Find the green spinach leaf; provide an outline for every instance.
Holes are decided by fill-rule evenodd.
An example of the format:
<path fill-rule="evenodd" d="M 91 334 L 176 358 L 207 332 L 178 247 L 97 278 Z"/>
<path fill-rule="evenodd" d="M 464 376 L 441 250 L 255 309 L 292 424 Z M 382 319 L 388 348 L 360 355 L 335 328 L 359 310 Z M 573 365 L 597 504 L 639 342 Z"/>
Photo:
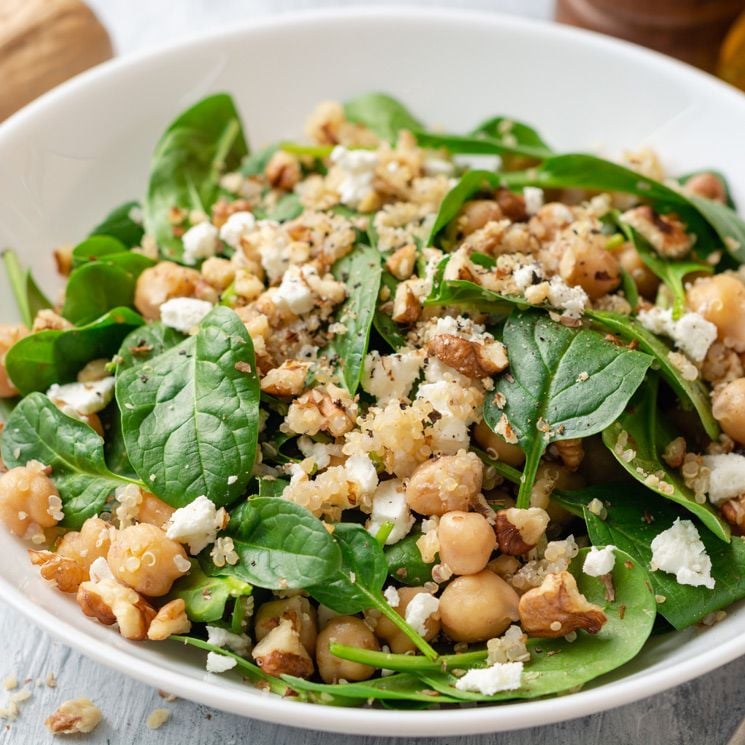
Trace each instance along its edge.
<path fill-rule="evenodd" d="M 2 437 L 2 459 L 9 468 L 24 465 L 30 460 L 37 460 L 52 468 L 51 476 L 60 494 L 63 504 L 64 519 L 62 525 L 70 529 L 78 529 L 86 519 L 99 513 L 109 495 L 119 486 L 137 482 L 112 473 L 105 464 L 103 439 L 88 425 L 65 415 L 42 393 L 31 393 L 16 406 L 8 421 Z"/>
<path fill-rule="evenodd" d="M 207 213 L 219 194 L 219 178 L 226 171 L 237 169 L 248 152 L 239 115 L 230 96 L 223 93 L 206 97 L 184 112 L 169 126 L 156 147 L 152 162 L 145 208 L 145 225 L 147 232 L 153 235 L 165 257 L 178 260 L 182 257 L 183 248 L 180 238 L 175 236 L 169 214 L 172 208 L 201 211 Z"/>
<path fill-rule="evenodd" d="M 428 582 L 432 581 L 432 570 L 434 562 L 428 563 L 423 560 L 416 542 L 421 535 L 412 534 L 394 544 L 384 548 L 385 557 L 387 562 L 387 574 L 399 583 L 409 586 L 421 586 Z"/>
<path fill-rule="evenodd" d="M 115 308 L 128 307 L 133 304 L 136 280 L 129 272 L 113 264 L 101 262 L 93 262 L 83 265 L 73 271 L 65 289 L 65 300 L 61 315 L 76 325 L 86 325 Z"/>
<path fill-rule="evenodd" d="M 484 418 L 488 426 L 495 431 L 504 415 L 526 453 L 526 461 L 518 496 L 518 507 L 528 507 L 533 483 L 540 459 L 549 443 L 575 437 L 585 437 L 602 431 L 622 413 L 627 403 L 642 381 L 652 361 L 648 355 L 621 348 L 606 341 L 598 333 L 585 329 L 571 329 L 553 321 L 535 310 L 510 315 L 505 325 L 503 340 L 510 352 L 510 370 L 497 381 L 494 394 L 485 399 Z M 503 396 L 504 407 L 499 406 Z"/>
<path fill-rule="evenodd" d="M 109 236 L 117 239 L 129 248 L 140 245 L 144 234 L 144 229 L 142 223 L 142 210 L 139 201 L 129 201 L 113 209 L 104 219 L 101 223 L 94 227 L 90 234 L 92 236 Z"/>
<path fill-rule="evenodd" d="M 117 360 L 118 372 L 134 367 L 147 362 L 183 342 L 184 338 L 183 334 L 170 327 L 166 326 L 160 322 L 155 322 L 144 325 L 133 331 L 124 338 L 118 351 Z"/>
<path fill-rule="evenodd" d="M 422 123 L 414 117 L 402 103 L 387 94 L 379 93 L 369 93 L 345 102 L 344 107 L 345 116 L 350 121 L 363 125 L 372 131 L 383 140 L 393 143 L 397 140 L 399 131 L 403 129 L 411 131 L 423 129 Z"/>
<path fill-rule="evenodd" d="M 29 269 L 23 269 L 14 251 L 7 249 L 0 253 L 8 276 L 11 287 L 19 312 L 21 320 L 26 327 L 31 328 L 35 317 L 39 310 L 51 308 L 52 304 L 38 287 Z"/>
<path fill-rule="evenodd" d="M 115 353 L 122 339 L 129 333 L 143 324 L 142 317 L 127 308 L 116 308 L 93 322 L 83 326 L 66 330 L 46 330 L 25 337 L 17 342 L 8 352 L 5 359 L 6 368 L 15 385 L 24 395 L 33 391 L 45 391 L 54 383 L 65 383 L 74 380 L 78 371 L 92 359 L 110 357 Z"/>

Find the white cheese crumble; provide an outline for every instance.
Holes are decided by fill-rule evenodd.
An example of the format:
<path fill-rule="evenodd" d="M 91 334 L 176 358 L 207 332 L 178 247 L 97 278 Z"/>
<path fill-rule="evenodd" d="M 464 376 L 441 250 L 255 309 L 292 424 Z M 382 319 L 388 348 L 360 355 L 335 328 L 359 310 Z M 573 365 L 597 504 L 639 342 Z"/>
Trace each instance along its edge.
<path fill-rule="evenodd" d="M 376 536 L 385 522 L 391 522 L 394 526 L 386 540 L 386 545 L 392 545 L 403 539 L 410 531 L 414 524 L 415 520 L 410 510 L 406 500 L 403 482 L 395 478 L 379 483 L 372 500 L 372 510 L 366 528 L 371 535 Z"/>
<path fill-rule="evenodd" d="M 523 669 L 523 662 L 509 662 L 505 663 L 497 663 L 487 668 L 470 670 L 456 682 L 455 687 L 462 691 L 469 691 L 489 696 L 501 691 L 515 690 L 520 688 Z"/>
<path fill-rule="evenodd" d="M 218 231 L 216 227 L 209 222 L 205 221 L 197 224 L 187 230 L 182 237 L 183 249 L 183 259 L 184 263 L 192 265 L 196 263 L 199 259 L 205 259 L 214 256 L 218 248 Z"/>
<path fill-rule="evenodd" d="M 385 590 L 383 594 L 385 599 L 392 608 L 397 608 L 400 604 L 400 597 L 398 592 L 396 588 L 392 586 L 388 586 Z"/>
<path fill-rule="evenodd" d="M 521 265 L 513 271 L 512 277 L 518 289 L 523 292 L 528 288 L 542 280 L 544 276 L 541 266 L 537 263 Z"/>
<path fill-rule="evenodd" d="M 301 315 L 308 312 L 313 309 L 315 302 L 313 292 L 306 281 L 301 268 L 296 265 L 292 265 L 287 270 L 283 276 L 277 291 L 277 297 L 282 300 L 291 312 L 297 315 Z"/>
<path fill-rule="evenodd" d="M 206 628 L 208 636 L 208 643 L 218 647 L 226 647 L 237 654 L 244 656 L 250 652 L 251 648 L 251 641 L 248 636 L 241 634 L 236 634 L 219 627 L 207 625 Z"/>
<path fill-rule="evenodd" d="M 523 193 L 527 215 L 535 215 L 540 210 L 544 203 L 544 193 L 542 189 L 537 187 L 527 186 L 523 188 Z"/>
<path fill-rule="evenodd" d="M 423 165 L 423 169 L 426 176 L 432 177 L 441 176 L 439 175 L 449 176 L 453 175 L 455 170 L 455 166 L 453 162 L 439 157 L 429 156 L 424 159 Z"/>
<path fill-rule="evenodd" d="M 600 577 L 611 573 L 615 564 L 615 551 L 616 547 L 613 545 L 608 545 L 601 549 L 593 546 L 590 551 L 586 556 L 583 566 L 583 572 L 588 575 L 594 577 Z"/>
<path fill-rule="evenodd" d="M 736 498 L 745 492 L 745 456 L 733 453 L 706 455 L 702 458 L 704 465 L 710 469 L 708 494 L 710 501 L 714 504 L 718 504 L 729 499 Z"/>
<path fill-rule="evenodd" d="M 81 383 L 71 383 L 62 385 L 54 384 L 47 390 L 47 395 L 54 403 L 62 408 L 67 407 L 81 415 L 87 416 L 102 411 L 113 399 L 115 378 L 111 376 L 96 381 Z"/>
<path fill-rule="evenodd" d="M 655 307 L 646 311 L 641 311 L 638 315 L 638 319 L 643 326 L 653 333 L 668 336 L 685 355 L 695 362 L 703 361 L 711 345 L 717 338 L 717 327 L 697 313 L 689 312 L 685 313 L 678 319 L 674 321 L 671 309 Z"/>
<path fill-rule="evenodd" d="M 359 454 L 348 457 L 344 465 L 347 479 L 357 485 L 361 493 L 366 495 L 374 493 L 378 485 L 378 476 L 375 467 L 367 454 Z"/>
<path fill-rule="evenodd" d="M 362 386 L 367 393 L 376 397 L 378 404 L 384 405 L 393 400 L 407 398 L 412 386 L 419 375 L 423 362 L 423 355 L 417 351 L 410 350 L 388 355 L 382 355 L 377 351 L 370 352 L 365 359 Z"/>
<path fill-rule="evenodd" d="M 221 673 L 229 670 L 233 668 L 237 665 L 237 661 L 233 658 L 216 652 L 209 652 L 207 656 L 206 665 L 207 672 L 214 673 Z"/>
<path fill-rule="evenodd" d="M 548 290 L 548 299 L 550 304 L 555 307 L 563 310 L 563 315 L 569 318 L 580 318 L 582 315 L 589 300 L 587 293 L 580 286 L 571 287 L 562 279 L 558 276 L 555 276 L 550 279 Z"/>
<path fill-rule="evenodd" d="M 256 220 L 254 216 L 251 212 L 241 211 L 230 215 L 227 220 L 220 229 L 219 236 L 224 242 L 235 249 L 239 248 L 242 236 L 255 228 L 256 224 Z"/>
<path fill-rule="evenodd" d="M 711 576 L 712 563 L 693 521 L 677 518 L 671 527 L 657 535 L 650 544 L 653 552 L 650 568 L 654 571 L 659 570 L 675 575 L 679 584 L 695 586 L 704 586 L 710 589 L 714 589 L 715 581 Z"/>
<path fill-rule="evenodd" d="M 332 443 L 329 444 L 320 442 L 315 442 L 305 434 L 297 439 L 298 448 L 305 458 L 311 458 L 319 469 L 324 469 L 330 465 L 332 455 L 338 457 L 342 456 L 342 446 Z"/>
<path fill-rule="evenodd" d="M 338 186 L 338 190 L 341 202 L 349 207 L 356 208 L 372 191 L 372 182 L 375 169 L 379 161 L 376 152 L 362 149 L 350 150 L 342 146 L 336 146 L 330 156 L 331 162 L 340 170 L 342 177 Z"/>
<path fill-rule="evenodd" d="M 199 324 L 213 308 L 212 304 L 207 301 L 194 298 L 178 297 L 167 300 L 160 307 L 161 321 L 166 325 L 183 333 L 187 333 Z"/>
<path fill-rule="evenodd" d="M 426 622 L 431 616 L 439 611 L 439 598 L 432 595 L 427 592 L 422 592 L 415 595 L 409 602 L 406 608 L 405 615 L 406 622 L 418 633 L 423 636 L 427 634 Z"/>
<path fill-rule="evenodd" d="M 218 530 L 222 527 L 224 520 L 224 511 L 216 509 L 215 504 L 205 496 L 199 496 L 189 504 L 176 510 L 171 517 L 166 527 L 166 537 L 184 544 L 188 544 L 190 553 L 195 556 L 208 545 L 215 542 Z"/>

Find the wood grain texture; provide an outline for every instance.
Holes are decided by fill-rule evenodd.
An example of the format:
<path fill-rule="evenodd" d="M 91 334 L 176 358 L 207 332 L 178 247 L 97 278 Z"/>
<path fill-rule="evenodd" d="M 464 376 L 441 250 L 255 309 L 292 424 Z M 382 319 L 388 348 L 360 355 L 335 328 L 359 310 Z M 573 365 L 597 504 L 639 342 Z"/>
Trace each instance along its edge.
<path fill-rule="evenodd" d="M 0 681 L 11 672 L 32 683 L 52 672 L 58 676 L 57 688 L 33 687 L 33 697 L 23 704 L 19 719 L 11 725 L 0 721 L 0 745 L 50 745 L 64 741 L 47 733 L 42 722 L 62 701 L 81 696 L 91 697 L 102 709 L 106 719 L 92 735 L 66 740 L 87 745 L 235 745 L 349 745 L 350 741 L 360 745 L 425 745 L 426 739 L 395 740 L 377 737 L 354 738 L 302 731 L 241 718 L 182 700 L 167 704 L 153 689 L 107 669 L 53 641 L 16 612 L 0 605 Z M 696 681 L 629 706 L 566 723 L 499 735 L 442 739 L 449 745 L 725 745 L 745 713 L 745 700 L 740 692 L 745 673 L 744 658 Z M 180 0 L 90 0 L 90 4 L 108 28 L 120 54 L 154 46 L 195 33 L 233 25 L 238 20 L 303 9 L 339 5 L 341 0 Z M 553 0 L 407 0 L 425 7 L 448 6 L 519 13 L 540 18 L 549 18 Z M 172 711 L 172 717 L 160 730 L 149 731 L 144 722 L 153 709 L 163 707 Z M 367 4 L 396 4 L 396 0 L 367 0 Z M 9 695 L 0 688 L 0 707 Z M 364 4 L 347 0 L 346 5 Z"/>

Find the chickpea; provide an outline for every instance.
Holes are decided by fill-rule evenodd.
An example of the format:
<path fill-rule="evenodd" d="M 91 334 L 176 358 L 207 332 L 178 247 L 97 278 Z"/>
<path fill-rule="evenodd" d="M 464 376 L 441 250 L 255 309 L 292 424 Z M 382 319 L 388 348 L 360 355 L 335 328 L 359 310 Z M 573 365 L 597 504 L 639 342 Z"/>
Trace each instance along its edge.
<path fill-rule="evenodd" d="M 741 377 L 728 383 L 716 393 L 714 398 L 712 412 L 726 434 L 741 445 L 745 445 L 745 378 Z"/>
<path fill-rule="evenodd" d="M 648 299 L 654 299 L 660 284 L 659 278 L 649 269 L 634 246 L 629 243 L 624 243 L 620 250 L 614 254 L 621 268 L 627 272 L 635 282 L 638 292 L 644 297 Z"/>
<path fill-rule="evenodd" d="M 181 266 L 171 262 L 164 261 L 142 272 L 137 281 L 134 302 L 136 308 L 146 320 L 158 320 L 160 316 L 160 306 L 169 299 L 177 297 L 198 297 L 202 299 L 213 301 L 217 300 L 217 294 L 213 288 L 209 286 L 197 270 Z"/>
<path fill-rule="evenodd" d="M 513 588 L 500 577 L 486 569 L 477 574 L 462 576 L 455 579 L 444 590 L 440 599 L 440 613 L 443 630 L 454 641 L 471 643 L 488 640 L 502 634 L 512 622 L 517 621 L 519 617 L 518 610 L 519 597 Z"/>
<path fill-rule="evenodd" d="M 106 358 L 97 358 L 87 363 L 77 374 L 77 382 L 81 383 L 94 382 L 102 380 L 111 375 L 107 368 L 110 360 Z"/>
<path fill-rule="evenodd" d="M 726 203 L 727 197 L 725 186 L 721 179 L 716 174 L 709 172 L 702 172 L 691 177 L 684 186 L 684 190 L 689 193 L 722 203 Z"/>
<path fill-rule="evenodd" d="M 460 450 L 456 455 L 444 456 L 427 461 L 416 468 L 409 480 L 406 490 L 407 503 L 414 511 L 426 515 L 441 515 L 454 510 L 467 511 L 471 501 L 480 493 L 483 477 L 483 464 L 476 454 Z"/>
<path fill-rule="evenodd" d="M 175 509 L 161 500 L 150 492 L 142 491 L 142 499 L 139 505 L 137 520 L 142 523 L 146 523 L 161 528 L 168 522 L 175 511 Z"/>
<path fill-rule="evenodd" d="M 402 654 L 414 652 L 416 648 L 412 641 L 391 621 L 384 616 L 370 614 L 369 620 L 373 623 L 375 635 L 386 642 L 393 653 Z M 422 593 L 430 593 L 425 587 L 403 587 L 398 589 L 399 605 L 394 609 L 400 616 L 405 617 L 407 607 L 414 597 Z M 431 615 L 424 623 L 426 631 L 425 640 L 430 641 L 439 634 L 441 626 L 439 619 Z"/>
<path fill-rule="evenodd" d="M 255 618 L 255 632 L 256 642 L 260 641 L 279 625 L 282 620 L 286 619 L 290 621 L 294 629 L 298 633 L 301 643 L 310 656 L 315 648 L 318 630 L 317 625 L 316 612 L 306 597 L 298 596 L 289 598 L 271 601 L 263 604 L 258 608 Z"/>
<path fill-rule="evenodd" d="M 168 538 L 160 528 L 142 522 L 117 532 L 112 539 L 107 559 L 115 578 L 142 594 L 151 597 L 162 596 L 169 592 L 174 581 L 189 571 L 190 565 L 184 548 L 177 542 Z"/>
<path fill-rule="evenodd" d="M 201 270 L 202 275 L 207 282 L 219 292 L 223 292 L 232 283 L 235 278 L 236 272 L 236 266 L 230 261 L 226 259 L 218 257 L 210 257 L 203 262 Z"/>
<path fill-rule="evenodd" d="M 55 526 L 62 517 L 62 505 L 58 491 L 51 479 L 46 475 L 44 466 L 36 461 L 31 461 L 25 466 L 13 468 L 0 476 L 0 520 L 5 523 L 12 533 L 25 538 L 33 529 L 37 534 L 41 529 Z"/>
<path fill-rule="evenodd" d="M 607 294 L 619 286 L 620 282 L 620 269 L 618 260 L 597 241 L 588 239 L 583 241 L 576 241 L 567 246 L 559 262 L 559 274 L 569 286 L 581 286 L 592 300 Z M 598 236 L 604 241 L 604 236 Z"/>
<path fill-rule="evenodd" d="M 22 325 L 0 324 L 0 398 L 4 398 L 16 396 L 19 392 L 10 379 L 5 368 L 5 356 L 10 348 L 19 340 L 29 333 L 28 329 Z"/>
<path fill-rule="evenodd" d="M 493 432 L 483 420 L 475 427 L 474 434 L 474 439 L 487 453 L 491 457 L 513 467 L 521 467 L 525 460 L 525 453 L 519 446 L 508 443 L 500 436 Z"/>
<path fill-rule="evenodd" d="M 478 573 L 485 568 L 496 545 L 496 538 L 494 530 L 482 514 L 453 511 L 442 516 L 438 527 L 439 551 L 440 558 L 456 575 L 469 575 Z"/>
<path fill-rule="evenodd" d="M 86 519 L 79 532 L 71 531 L 64 535 L 57 548 L 57 554 L 72 560 L 88 571 L 92 563 L 98 558 L 106 558 L 110 547 L 112 528 L 109 524 L 97 517 Z"/>
<path fill-rule="evenodd" d="M 709 277 L 699 278 L 687 289 L 687 303 L 689 308 L 717 326 L 719 339 L 739 352 L 745 351 L 745 284 L 729 274 L 719 274 Z"/>
<path fill-rule="evenodd" d="M 455 222 L 459 234 L 464 237 L 469 235 L 482 228 L 489 222 L 502 220 L 504 216 L 502 209 L 496 201 L 484 199 L 467 201 L 463 206 L 460 213 Z"/>
<path fill-rule="evenodd" d="M 380 647 L 375 636 L 368 626 L 360 619 L 352 616 L 338 616 L 331 619 L 325 627 L 318 635 L 316 645 L 316 662 L 320 676 L 325 683 L 335 683 L 342 679 L 349 681 L 360 681 L 368 679 L 376 672 L 374 667 L 341 659 L 333 655 L 329 648 L 331 643 L 337 643 L 358 648 L 379 651 Z"/>

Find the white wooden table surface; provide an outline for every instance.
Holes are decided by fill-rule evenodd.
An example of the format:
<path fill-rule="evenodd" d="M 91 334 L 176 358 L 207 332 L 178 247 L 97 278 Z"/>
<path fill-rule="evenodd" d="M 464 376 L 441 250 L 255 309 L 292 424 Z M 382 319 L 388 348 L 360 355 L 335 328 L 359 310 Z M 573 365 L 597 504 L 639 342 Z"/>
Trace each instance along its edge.
<path fill-rule="evenodd" d="M 236 745 L 249 742 L 253 745 L 343 745 L 349 737 L 308 732 L 252 721 L 185 701 L 164 702 L 154 690 L 92 662 L 44 634 L 16 612 L 0 605 L 0 680 L 13 673 L 21 686 L 32 688 L 33 696 L 21 705 L 21 714 L 13 724 L 0 723 L 0 745 L 45 745 L 55 740 L 45 729 L 42 722 L 63 700 L 84 696 L 92 698 L 104 713 L 105 721 L 89 736 L 71 739 L 89 745 L 218 745 Z M 446 739 L 453 745 L 686 745 L 724 745 L 745 713 L 745 699 L 742 695 L 745 664 L 744 658 L 698 680 L 633 705 L 562 724 L 501 735 Z M 236 20 L 317 7 L 359 4 L 355 1 L 303 0 L 89 0 L 113 35 L 118 53 L 123 54 L 210 29 L 229 26 Z M 550 17 L 552 0 L 408 0 L 422 6 L 451 6 L 516 13 L 537 18 Z M 158 730 L 149 730 L 144 721 L 156 707 L 167 707 L 173 716 Z M 394 745 L 392 740 L 372 736 L 360 739 L 360 745 Z M 35 684 L 50 673 L 57 676 L 56 688 Z M 10 694 L 0 689 L 0 708 Z M 377 0 L 377 4 L 396 4 L 395 0 Z M 414 745 L 422 740 L 407 740 L 401 745 Z"/>

